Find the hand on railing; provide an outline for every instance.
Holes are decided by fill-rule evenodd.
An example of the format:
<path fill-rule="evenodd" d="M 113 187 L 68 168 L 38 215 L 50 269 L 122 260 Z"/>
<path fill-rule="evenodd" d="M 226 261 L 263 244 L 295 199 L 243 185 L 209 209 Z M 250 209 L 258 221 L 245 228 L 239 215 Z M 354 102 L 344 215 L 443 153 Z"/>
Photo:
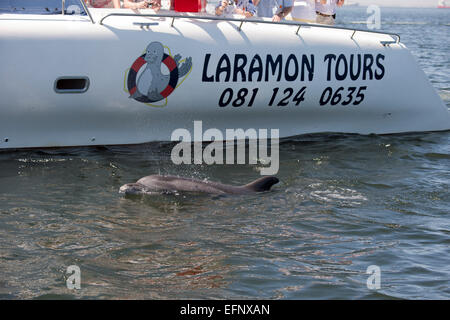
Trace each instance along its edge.
<path fill-rule="evenodd" d="M 228 5 L 229 4 L 227 0 L 222 0 L 221 3 L 221 5 L 216 8 L 216 15 L 222 15 L 225 9 Z"/>
<path fill-rule="evenodd" d="M 147 0 L 143 0 L 143 1 L 136 2 L 129 0 L 124 0 L 123 3 L 124 8 L 135 9 L 143 9 L 148 8 L 149 4 L 148 4 Z"/>
<path fill-rule="evenodd" d="M 134 9 L 141 9 L 148 8 L 149 5 L 147 1 L 145 0 L 140 2 L 135 3 L 134 7 L 136 8 Z"/>
<path fill-rule="evenodd" d="M 149 7 L 157 12 L 158 11 L 161 9 L 161 0 L 146 0 L 147 3 Z"/>
<path fill-rule="evenodd" d="M 240 9 L 239 8 L 235 9 L 234 13 L 237 14 L 244 16 L 247 18 L 249 18 L 253 17 L 253 14 L 249 12 L 244 9 Z"/>

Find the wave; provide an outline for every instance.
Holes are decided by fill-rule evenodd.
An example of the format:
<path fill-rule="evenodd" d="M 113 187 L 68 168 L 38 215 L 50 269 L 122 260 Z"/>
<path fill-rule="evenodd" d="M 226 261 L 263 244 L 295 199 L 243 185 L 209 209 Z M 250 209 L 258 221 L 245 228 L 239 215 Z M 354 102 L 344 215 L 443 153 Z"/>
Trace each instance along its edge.
<path fill-rule="evenodd" d="M 406 21 L 397 21 L 399 22 L 394 21 L 392 22 L 381 22 L 384 24 L 402 25 L 432 25 L 431 23 L 425 22 Z"/>
<path fill-rule="evenodd" d="M 334 202 L 340 202 L 344 204 L 353 205 L 358 205 L 365 201 L 369 200 L 360 193 L 355 190 L 347 188 L 336 187 L 332 186 L 328 186 L 323 190 L 316 190 L 311 192 L 310 195 L 313 198 L 323 201 L 327 203 Z M 322 187 L 322 183 L 316 183 L 309 186 L 315 188 Z"/>

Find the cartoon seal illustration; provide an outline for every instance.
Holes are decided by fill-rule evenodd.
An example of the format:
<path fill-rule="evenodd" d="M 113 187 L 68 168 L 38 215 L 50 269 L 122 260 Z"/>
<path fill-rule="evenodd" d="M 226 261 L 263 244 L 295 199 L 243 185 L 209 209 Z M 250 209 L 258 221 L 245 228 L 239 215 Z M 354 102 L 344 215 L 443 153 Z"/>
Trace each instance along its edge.
<path fill-rule="evenodd" d="M 162 193 L 185 192 L 189 192 L 215 194 L 249 194 L 259 192 L 269 191 L 273 185 L 278 183 L 279 179 L 273 176 L 263 177 L 243 186 L 233 186 L 210 181 L 203 181 L 195 179 L 171 176 L 151 175 L 140 179 L 135 183 L 131 183 L 123 185 L 118 192 L 127 195 L 133 195 Z"/>
<path fill-rule="evenodd" d="M 186 58 L 184 62 L 180 65 L 181 55 L 177 54 L 173 58 L 164 52 L 164 46 L 159 42 L 153 42 L 148 45 L 145 53 L 134 62 L 128 74 L 127 81 L 128 92 L 130 93 L 130 97 L 140 102 L 147 103 L 156 102 L 168 97 L 175 89 L 178 83 L 178 79 L 183 77 L 188 74 L 192 67 L 192 57 Z M 166 66 L 170 73 L 167 75 L 163 74 L 161 70 L 162 64 Z M 136 80 L 139 70 L 146 64 L 145 68 L 141 73 L 138 79 Z"/>

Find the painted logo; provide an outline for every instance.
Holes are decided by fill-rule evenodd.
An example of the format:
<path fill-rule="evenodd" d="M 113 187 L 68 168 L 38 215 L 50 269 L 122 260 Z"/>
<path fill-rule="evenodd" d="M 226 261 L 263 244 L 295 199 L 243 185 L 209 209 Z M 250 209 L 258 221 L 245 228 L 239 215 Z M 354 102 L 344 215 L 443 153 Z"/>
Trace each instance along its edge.
<path fill-rule="evenodd" d="M 163 46 L 160 42 L 152 42 L 147 47 L 145 53 L 135 60 L 133 64 L 126 74 L 126 91 L 130 94 L 130 98 L 134 99 L 137 101 L 157 107 L 164 107 L 167 103 L 167 98 L 186 78 L 189 74 L 192 68 L 192 60 L 191 56 L 181 61 L 182 56 L 178 54 L 172 57 L 169 50 L 169 54 L 165 53 L 164 48 L 168 48 Z M 165 105 L 152 105 L 152 103 L 158 102 L 166 99 Z M 168 70 L 170 74 L 163 74 L 162 69 L 164 65 Z M 178 84 L 180 78 L 184 79 Z"/>

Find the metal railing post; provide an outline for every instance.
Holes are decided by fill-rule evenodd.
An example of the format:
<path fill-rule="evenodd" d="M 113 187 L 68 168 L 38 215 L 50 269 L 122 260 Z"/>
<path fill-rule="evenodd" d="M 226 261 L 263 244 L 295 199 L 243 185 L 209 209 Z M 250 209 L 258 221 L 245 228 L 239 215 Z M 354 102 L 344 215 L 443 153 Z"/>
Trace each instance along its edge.
<path fill-rule="evenodd" d="M 93 24 L 95 24 L 95 22 L 85 2 L 85 0 L 79 0 L 79 1 L 85 12 L 86 12 L 90 19 Z M 64 1 L 66 0 L 62 0 Z"/>

